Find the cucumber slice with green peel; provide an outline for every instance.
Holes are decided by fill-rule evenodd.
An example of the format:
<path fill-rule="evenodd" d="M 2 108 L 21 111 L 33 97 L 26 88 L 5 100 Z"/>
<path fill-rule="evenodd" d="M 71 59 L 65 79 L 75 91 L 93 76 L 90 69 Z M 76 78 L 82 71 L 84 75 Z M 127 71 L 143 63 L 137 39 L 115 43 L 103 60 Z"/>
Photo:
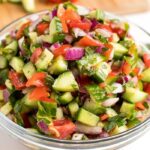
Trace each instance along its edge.
<path fill-rule="evenodd" d="M 92 11 L 86 16 L 89 18 L 99 20 L 104 20 L 105 15 L 104 11 L 100 10 L 101 9 L 97 9 Z"/>
<path fill-rule="evenodd" d="M 3 101 L 4 97 L 3 96 L 3 90 L 0 90 L 0 101 Z"/>
<path fill-rule="evenodd" d="M 132 88 L 130 87 L 126 87 L 125 93 L 123 94 L 123 98 L 129 102 L 134 103 L 142 101 L 146 99 L 148 95 L 148 94 L 144 92 L 139 90 L 139 89 Z"/>
<path fill-rule="evenodd" d="M 32 76 L 36 71 L 36 70 L 33 64 L 31 63 L 33 62 L 28 62 L 28 63 L 24 65 L 23 70 L 23 72 L 27 79 L 30 79 Z"/>
<path fill-rule="evenodd" d="M 13 41 L 3 49 L 3 52 L 7 54 L 14 53 L 16 54 L 18 47 L 18 42 L 14 40 L 15 41 Z"/>
<path fill-rule="evenodd" d="M 105 62 L 100 62 L 102 63 L 97 64 L 95 68 L 95 71 L 93 72 L 95 72 L 93 76 L 97 81 L 101 82 L 105 81 L 107 77 L 111 70 L 109 65 Z"/>
<path fill-rule="evenodd" d="M 29 33 L 29 37 L 30 39 L 32 44 L 34 44 L 38 43 L 38 37 L 37 32 L 31 32 Z"/>
<path fill-rule="evenodd" d="M 8 115 L 12 110 L 13 108 L 10 102 L 8 102 L 0 108 L 0 112 L 4 114 L 4 115 Z"/>
<path fill-rule="evenodd" d="M 34 12 L 35 10 L 35 0 L 22 0 L 22 2 L 24 9 L 28 12 Z"/>
<path fill-rule="evenodd" d="M 9 65 L 18 73 L 22 73 L 23 69 L 24 63 L 22 59 L 18 57 L 13 57 L 10 62 Z"/>
<path fill-rule="evenodd" d="M 7 67 L 8 63 L 7 59 L 5 59 L 7 58 L 2 55 L 0 55 L 0 69 L 3 69 Z"/>
<path fill-rule="evenodd" d="M 139 124 L 140 122 L 141 124 L 141 121 L 135 118 L 136 119 L 130 120 L 128 121 L 127 126 L 128 128 L 132 128 Z"/>
<path fill-rule="evenodd" d="M 123 102 L 123 103 L 120 109 L 120 112 L 128 115 L 129 117 L 133 115 L 132 114 L 135 109 L 135 105 L 127 102 Z"/>
<path fill-rule="evenodd" d="M 145 82 L 150 82 L 150 68 L 149 68 L 145 70 L 141 73 L 141 80 Z"/>
<path fill-rule="evenodd" d="M 71 92 L 66 92 L 60 96 L 59 99 L 58 99 L 61 104 L 67 104 L 73 100 L 73 96 L 72 96 Z"/>
<path fill-rule="evenodd" d="M 88 101 L 90 100 L 86 100 L 83 106 L 84 110 L 85 108 L 86 110 L 91 112 L 92 113 L 97 114 L 95 115 L 101 114 L 105 112 L 105 109 L 102 105 L 101 107 L 101 103 L 96 102 L 92 100 Z"/>
<path fill-rule="evenodd" d="M 7 89 L 12 90 L 13 90 L 13 86 L 10 80 L 8 78 L 5 82 L 5 84 L 7 88 Z"/>
<path fill-rule="evenodd" d="M 111 43 L 113 47 L 114 52 L 114 56 L 117 58 L 123 57 L 124 55 L 124 53 L 125 55 L 128 51 L 129 50 L 122 45 L 118 43 Z"/>
<path fill-rule="evenodd" d="M 142 81 L 139 80 L 137 84 L 137 88 L 142 91 L 143 89 L 143 85 Z"/>
<path fill-rule="evenodd" d="M 64 92 L 73 92 L 79 89 L 78 85 L 72 73 L 73 72 L 67 71 L 69 72 L 64 72 L 64 73 L 59 75 L 58 77 L 54 82 L 53 86 L 52 86 L 54 90 Z"/>
<path fill-rule="evenodd" d="M 67 61 L 64 60 L 63 56 L 58 56 L 53 62 L 51 66 L 49 67 L 48 71 L 52 74 L 56 74 L 57 75 L 66 71 L 67 71 L 68 67 L 68 65 Z"/>
<path fill-rule="evenodd" d="M 63 111 L 61 107 L 58 107 L 56 111 L 56 119 L 58 119 L 59 120 L 64 118 Z"/>
<path fill-rule="evenodd" d="M 24 105 L 28 106 L 30 108 L 37 108 L 38 104 L 37 105 L 38 101 L 36 100 L 32 100 L 30 99 L 28 94 L 26 94 L 22 99 L 22 100 L 24 103 Z"/>
<path fill-rule="evenodd" d="M 37 61 L 35 65 L 37 68 L 37 69 L 42 70 L 46 70 L 50 64 L 53 58 L 53 54 L 47 49 L 44 49 L 44 50 L 41 55 Z"/>
<path fill-rule="evenodd" d="M 117 115 L 117 113 L 114 109 L 110 108 L 106 108 L 106 113 L 110 118 L 113 117 Z"/>
<path fill-rule="evenodd" d="M 110 134 L 113 135 L 115 135 L 123 132 L 128 130 L 128 127 L 125 125 L 119 127 L 117 126 L 115 127 Z"/>
<path fill-rule="evenodd" d="M 77 115 L 76 120 L 84 124 L 91 126 L 96 126 L 99 121 L 99 117 L 92 113 L 82 108 L 80 108 Z"/>
<path fill-rule="evenodd" d="M 59 35 L 57 34 L 62 32 L 62 25 L 59 18 L 58 17 L 54 17 L 51 21 L 49 29 L 50 39 L 50 40 L 52 43 L 57 41 L 54 41 L 54 37 L 57 35 Z"/>
<path fill-rule="evenodd" d="M 79 109 L 79 106 L 77 102 L 74 101 L 70 103 L 69 102 L 68 106 L 70 113 L 73 119 L 74 118 L 75 118 L 77 113 Z"/>

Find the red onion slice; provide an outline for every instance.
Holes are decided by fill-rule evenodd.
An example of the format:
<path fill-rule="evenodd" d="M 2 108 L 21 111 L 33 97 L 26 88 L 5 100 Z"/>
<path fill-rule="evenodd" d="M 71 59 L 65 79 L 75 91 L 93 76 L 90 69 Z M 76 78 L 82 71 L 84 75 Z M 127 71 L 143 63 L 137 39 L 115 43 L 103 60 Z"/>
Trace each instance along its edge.
<path fill-rule="evenodd" d="M 115 105 L 119 100 L 119 98 L 110 98 L 106 100 L 103 102 L 102 101 L 102 106 L 107 107 L 109 107 Z"/>

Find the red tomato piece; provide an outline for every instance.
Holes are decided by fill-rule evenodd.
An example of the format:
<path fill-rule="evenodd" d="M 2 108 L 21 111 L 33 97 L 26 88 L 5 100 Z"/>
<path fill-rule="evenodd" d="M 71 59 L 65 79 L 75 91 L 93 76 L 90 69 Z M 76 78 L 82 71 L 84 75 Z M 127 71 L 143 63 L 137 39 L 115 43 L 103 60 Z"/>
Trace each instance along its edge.
<path fill-rule="evenodd" d="M 26 85 L 24 81 L 23 83 L 20 79 L 20 74 L 16 73 L 18 72 L 13 71 L 9 71 L 9 75 L 8 76 L 14 86 L 17 90 L 21 90 L 26 87 L 24 86 Z"/>
<path fill-rule="evenodd" d="M 77 44 L 79 46 L 99 46 L 104 45 L 102 43 L 98 41 L 87 35 L 85 36 L 78 41 Z"/>
<path fill-rule="evenodd" d="M 49 129 L 51 133 L 51 130 L 54 134 L 53 130 L 54 132 L 53 128 L 54 129 L 60 134 L 55 134 L 54 136 L 60 139 L 65 139 L 70 135 L 75 132 L 76 128 L 75 124 L 71 121 L 67 119 L 62 119 L 64 120 L 57 120 L 53 121 L 53 125 L 51 126 L 50 124 Z"/>
<path fill-rule="evenodd" d="M 0 85 L 0 90 L 2 90 L 6 89 L 6 86 L 4 85 Z"/>
<path fill-rule="evenodd" d="M 34 74 L 33 75 L 28 81 L 27 80 L 26 87 L 34 86 L 39 87 L 45 86 L 45 83 L 46 73 L 42 72 L 39 72 Z"/>
<path fill-rule="evenodd" d="M 60 55 L 63 55 L 64 57 L 66 50 L 66 49 L 71 47 L 71 45 L 67 44 L 65 44 L 61 46 L 53 51 L 54 56 L 56 57 Z"/>
<path fill-rule="evenodd" d="M 41 22 L 43 23 L 39 23 L 36 28 L 37 28 L 38 35 L 39 34 L 44 34 L 45 30 L 48 29 L 49 25 L 49 23 L 47 22 Z"/>
<path fill-rule="evenodd" d="M 149 95 L 150 93 L 150 84 L 148 83 L 144 85 L 144 91 L 148 93 Z"/>
<path fill-rule="evenodd" d="M 89 31 L 91 27 L 91 23 L 89 22 L 84 22 L 73 20 L 69 23 L 69 26 L 72 28 L 79 28 L 86 31 Z"/>
<path fill-rule="evenodd" d="M 150 67 L 150 54 L 146 53 L 143 55 L 144 64 L 145 62 L 146 67 Z"/>
<path fill-rule="evenodd" d="M 131 66 L 128 62 L 124 62 L 124 64 L 122 66 L 122 72 L 127 75 L 131 73 Z"/>
<path fill-rule="evenodd" d="M 24 23 L 19 29 L 16 34 L 16 39 L 20 39 L 23 35 L 23 33 L 24 29 L 28 27 L 31 23 L 29 20 L 28 22 Z"/>
<path fill-rule="evenodd" d="M 31 59 L 30 57 L 31 62 L 35 63 L 38 59 L 42 53 L 43 49 L 42 51 L 42 48 L 36 48 L 32 54 Z"/>
<path fill-rule="evenodd" d="M 109 31 L 112 32 L 112 30 L 110 26 L 108 25 L 99 23 L 99 24 L 96 25 L 95 29 L 100 28 L 100 29 L 104 29 Z"/>
<path fill-rule="evenodd" d="M 48 89 L 47 87 L 37 87 L 34 89 L 33 90 L 29 95 L 29 98 L 32 100 L 36 100 L 47 101 L 45 98 L 49 96 Z"/>

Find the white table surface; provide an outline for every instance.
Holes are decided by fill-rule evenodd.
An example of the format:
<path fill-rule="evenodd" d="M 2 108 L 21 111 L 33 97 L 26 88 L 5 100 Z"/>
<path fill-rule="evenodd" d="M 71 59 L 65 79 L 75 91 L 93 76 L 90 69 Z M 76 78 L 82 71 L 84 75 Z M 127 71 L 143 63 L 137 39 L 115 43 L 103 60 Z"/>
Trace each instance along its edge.
<path fill-rule="evenodd" d="M 17 141 L 10 136 L 4 131 L 0 128 L 0 150 L 30 150 L 30 149 L 26 147 Z M 147 133 L 137 140 L 130 144 L 120 149 L 121 150 L 149 150 L 150 148 L 149 149 L 150 145 L 149 147 L 150 139 L 150 131 L 147 132 Z M 150 12 L 146 12 L 148 13 L 137 14 L 128 16 L 125 16 L 131 21 L 137 24 L 142 27 L 150 33 Z"/>

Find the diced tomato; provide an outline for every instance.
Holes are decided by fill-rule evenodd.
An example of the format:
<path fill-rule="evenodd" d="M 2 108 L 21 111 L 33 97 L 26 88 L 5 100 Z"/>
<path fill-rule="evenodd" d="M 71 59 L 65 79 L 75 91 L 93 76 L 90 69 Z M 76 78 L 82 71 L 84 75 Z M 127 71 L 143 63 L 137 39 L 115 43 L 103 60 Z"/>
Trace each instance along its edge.
<path fill-rule="evenodd" d="M 48 99 L 46 99 L 49 95 L 48 88 L 46 87 L 37 87 L 35 88 L 34 88 L 32 92 L 29 94 L 29 98 L 32 100 L 40 100 L 43 101 L 41 100 L 45 101 Z"/>
<path fill-rule="evenodd" d="M 20 39 L 23 35 L 23 33 L 24 29 L 28 27 L 31 23 L 29 20 L 28 22 L 24 23 L 19 29 L 16 34 L 16 39 Z"/>
<path fill-rule="evenodd" d="M 65 18 L 64 14 L 65 16 L 65 10 L 63 6 L 63 4 L 60 4 L 58 7 L 57 11 L 57 15 L 59 18 L 62 24 L 62 28 L 64 33 L 68 33 L 68 29 L 67 24 Z"/>
<path fill-rule="evenodd" d="M 99 84 L 99 87 L 102 88 L 106 87 L 106 86 L 105 82 L 103 82 Z"/>
<path fill-rule="evenodd" d="M 52 131 L 54 134 L 54 128 L 56 131 L 57 132 L 59 133 L 54 135 L 56 138 L 62 139 L 65 139 L 75 132 L 76 128 L 75 124 L 71 121 L 67 119 L 62 119 L 64 120 L 55 120 L 53 121 L 53 125 L 50 125 L 49 128 L 50 133 Z"/>
<path fill-rule="evenodd" d="M 131 73 L 131 66 L 128 62 L 124 62 L 122 66 L 122 72 L 127 75 Z"/>
<path fill-rule="evenodd" d="M 108 25 L 99 23 L 99 25 L 98 23 L 95 27 L 95 29 L 100 28 L 101 29 L 105 29 L 111 32 L 112 32 L 112 30 L 110 26 Z"/>
<path fill-rule="evenodd" d="M 149 83 L 145 83 L 144 86 L 144 91 L 148 93 L 150 96 L 150 84 Z"/>
<path fill-rule="evenodd" d="M 33 75 L 28 81 L 27 80 L 26 87 L 34 86 L 39 87 L 45 86 L 45 83 L 46 73 L 42 72 L 39 72 L 34 74 Z"/>
<path fill-rule="evenodd" d="M 66 49 L 71 47 L 71 45 L 67 44 L 65 44 L 61 46 L 53 51 L 54 56 L 56 57 L 60 55 L 63 55 L 64 57 L 66 50 Z"/>
<path fill-rule="evenodd" d="M 113 57 L 114 52 L 113 47 L 111 44 L 105 44 L 105 47 L 109 49 L 104 52 L 104 56 L 109 60 L 111 60 Z"/>
<path fill-rule="evenodd" d="M 62 0 L 48 0 L 49 2 L 58 3 L 62 3 L 64 1 Z"/>
<path fill-rule="evenodd" d="M 144 64 L 145 62 L 146 67 L 150 67 L 150 54 L 146 53 L 143 55 Z"/>
<path fill-rule="evenodd" d="M 0 85 L 0 90 L 3 90 L 7 87 L 5 85 Z"/>
<path fill-rule="evenodd" d="M 73 20 L 78 21 L 82 20 L 81 19 L 80 15 L 78 15 L 78 13 L 72 9 L 70 8 L 68 8 L 65 12 L 64 16 L 65 14 L 65 19 L 67 22 L 68 23 Z"/>
<path fill-rule="evenodd" d="M 85 36 L 79 40 L 76 44 L 79 46 L 99 46 L 104 45 L 102 43 L 98 41 L 87 35 Z"/>
<path fill-rule="evenodd" d="M 119 74 L 116 72 L 111 71 L 108 75 L 108 76 L 113 77 L 117 76 Z"/>
<path fill-rule="evenodd" d="M 91 23 L 89 22 L 84 22 L 73 20 L 69 23 L 69 26 L 72 28 L 79 28 L 86 31 L 89 31 L 91 27 Z"/>
<path fill-rule="evenodd" d="M 41 97 L 40 100 L 45 102 L 49 102 L 53 103 L 56 102 L 54 99 L 46 97 Z"/>
<path fill-rule="evenodd" d="M 79 0 L 71 0 L 71 2 L 77 2 Z"/>
<path fill-rule="evenodd" d="M 9 71 L 9 75 L 8 76 L 14 86 L 17 90 L 21 90 L 25 88 L 26 83 L 20 80 L 20 74 L 16 73 L 18 72 L 13 71 Z"/>
<path fill-rule="evenodd" d="M 135 107 L 140 110 L 145 110 L 145 105 L 144 107 L 143 102 L 137 102 L 136 104 L 135 102 Z"/>
<path fill-rule="evenodd" d="M 135 67 L 133 70 L 134 75 L 138 75 L 140 70 L 140 68 L 139 67 Z"/>
<path fill-rule="evenodd" d="M 100 116 L 100 120 L 103 121 L 105 121 L 110 117 L 106 114 L 104 114 Z"/>
<path fill-rule="evenodd" d="M 49 25 L 49 23 L 47 22 L 41 22 L 43 23 L 39 23 L 36 28 L 37 28 L 38 35 L 39 34 L 44 34 L 45 30 L 48 29 Z"/>
<path fill-rule="evenodd" d="M 35 63 L 38 59 L 42 53 L 43 49 L 42 51 L 42 48 L 36 48 L 32 54 L 31 59 L 30 57 L 31 62 Z"/>

